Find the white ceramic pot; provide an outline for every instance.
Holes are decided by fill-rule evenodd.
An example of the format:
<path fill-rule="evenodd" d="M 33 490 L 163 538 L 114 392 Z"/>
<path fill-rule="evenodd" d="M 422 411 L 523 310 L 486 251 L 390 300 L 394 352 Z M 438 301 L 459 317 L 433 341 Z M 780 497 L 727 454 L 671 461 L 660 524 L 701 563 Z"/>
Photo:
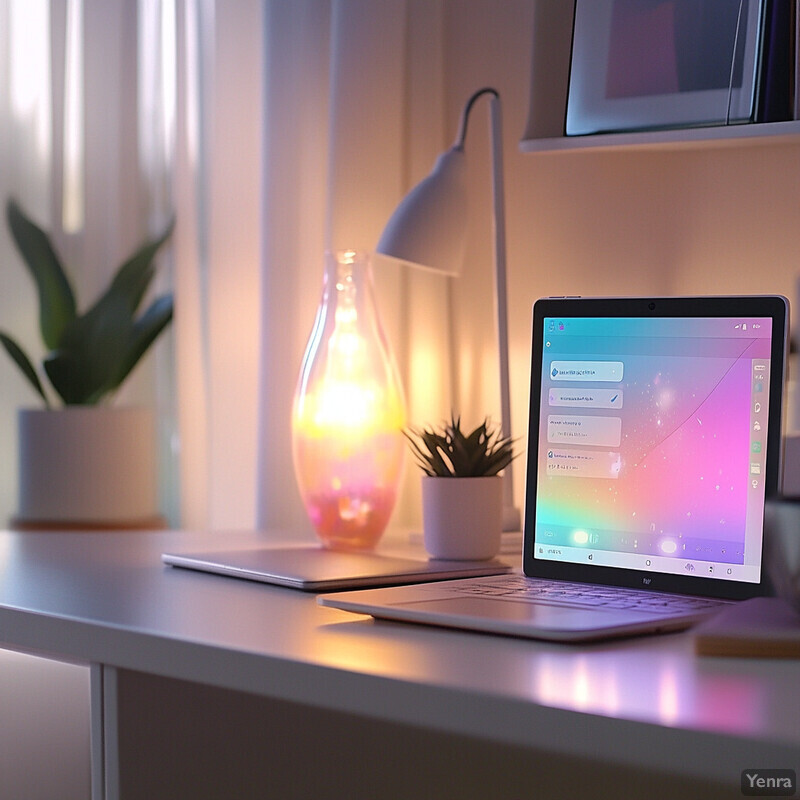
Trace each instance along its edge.
<path fill-rule="evenodd" d="M 434 558 L 457 560 L 485 560 L 494 557 L 500 550 L 502 527 L 502 478 L 498 476 L 462 478 L 423 476 L 422 481 L 423 535 L 426 550 Z"/>
<path fill-rule="evenodd" d="M 11 523 L 24 528 L 53 526 L 58 527 L 148 527 L 158 520 L 156 439 L 153 413 L 147 408 L 69 406 L 58 409 L 21 409 L 18 413 L 19 478 L 18 515 Z"/>

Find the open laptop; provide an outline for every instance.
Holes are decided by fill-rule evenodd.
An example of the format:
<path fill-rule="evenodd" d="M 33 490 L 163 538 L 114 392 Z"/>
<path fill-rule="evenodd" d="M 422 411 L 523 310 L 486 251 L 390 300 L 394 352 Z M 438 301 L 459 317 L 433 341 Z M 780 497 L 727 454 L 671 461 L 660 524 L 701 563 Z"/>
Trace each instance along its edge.
<path fill-rule="evenodd" d="M 534 312 L 522 574 L 328 595 L 317 600 L 323 605 L 382 618 L 560 641 L 578 641 L 682 629 L 732 602 L 765 593 L 766 579 L 762 565 L 764 499 L 778 490 L 781 464 L 781 414 L 788 325 L 788 302 L 777 296 L 677 298 L 553 298 L 536 301 Z"/>

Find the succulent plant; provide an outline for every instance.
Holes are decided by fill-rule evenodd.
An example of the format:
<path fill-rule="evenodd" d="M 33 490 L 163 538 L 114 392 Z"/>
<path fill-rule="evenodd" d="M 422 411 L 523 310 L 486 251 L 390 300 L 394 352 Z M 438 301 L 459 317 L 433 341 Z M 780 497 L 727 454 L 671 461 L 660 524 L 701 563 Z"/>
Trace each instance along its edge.
<path fill-rule="evenodd" d="M 119 387 L 155 340 L 171 321 L 173 313 L 173 299 L 171 293 L 159 296 L 137 317 L 137 313 L 155 273 L 154 256 L 171 234 L 175 222 L 170 223 L 161 236 L 145 244 L 120 266 L 107 289 L 85 313 L 79 315 L 73 289 L 49 236 L 26 216 L 15 200 L 8 200 L 7 219 L 13 238 L 36 285 L 38 293 L 40 330 L 46 353 L 41 364 L 53 390 L 65 405 L 95 405 Z M 30 358 L 10 335 L 0 330 L 0 342 L 48 408 L 52 406 Z"/>
<path fill-rule="evenodd" d="M 442 424 L 439 429 L 425 428 L 421 429 L 409 428 L 404 433 L 418 464 L 429 477 L 479 477 L 495 475 L 507 466 L 515 456 L 512 439 L 502 437 L 499 427 L 492 426 L 487 419 L 469 434 L 462 433 L 460 416 L 451 415 L 451 420 Z"/>

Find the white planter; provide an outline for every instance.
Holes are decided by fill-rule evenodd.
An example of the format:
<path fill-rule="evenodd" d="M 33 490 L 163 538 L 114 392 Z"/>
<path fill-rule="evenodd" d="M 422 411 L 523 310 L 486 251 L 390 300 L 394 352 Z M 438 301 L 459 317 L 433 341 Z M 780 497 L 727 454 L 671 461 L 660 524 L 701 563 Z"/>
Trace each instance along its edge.
<path fill-rule="evenodd" d="M 457 560 L 485 560 L 494 557 L 500 550 L 502 526 L 502 478 L 498 476 L 462 478 L 423 476 L 422 481 L 423 534 L 426 551 L 434 558 Z"/>
<path fill-rule="evenodd" d="M 150 409 L 76 406 L 70 406 L 58 409 L 21 409 L 18 414 L 19 478 L 18 514 L 11 523 L 19 527 L 148 527 L 159 521 L 158 510 L 156 441 L 153 415 Z"/>

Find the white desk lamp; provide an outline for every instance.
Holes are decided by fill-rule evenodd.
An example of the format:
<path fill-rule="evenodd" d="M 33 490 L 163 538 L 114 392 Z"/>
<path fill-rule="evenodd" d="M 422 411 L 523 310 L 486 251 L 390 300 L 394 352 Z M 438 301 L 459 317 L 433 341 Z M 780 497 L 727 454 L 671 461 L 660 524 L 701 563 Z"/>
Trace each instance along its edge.
<path fill-rule="evenodd" d="M 501 108 L 499 93 L 491 88 L 482 88 L 470 97 L 463 111 L 457 138 L 452 147 L 440 155 L 431 173 L 407 194 L 389 220 L 377 246 L 377 252 L 422 267 L 453 276 L 460 274 L 463 263 L 468 217 L 465 154 L 465 140 L 469 114 L 476 100 L 484 94 L 490 94 L 495 288 L 496 318 L 498 341 L 502 436 L 510 438 L 510 405 L 507 314 L 505 219 L 502 150 Z M 516 531 L 521 529 L 521 516 L 514 504 L 512 470 L 510 465 L 504 470 L 504 531 Z"/>

